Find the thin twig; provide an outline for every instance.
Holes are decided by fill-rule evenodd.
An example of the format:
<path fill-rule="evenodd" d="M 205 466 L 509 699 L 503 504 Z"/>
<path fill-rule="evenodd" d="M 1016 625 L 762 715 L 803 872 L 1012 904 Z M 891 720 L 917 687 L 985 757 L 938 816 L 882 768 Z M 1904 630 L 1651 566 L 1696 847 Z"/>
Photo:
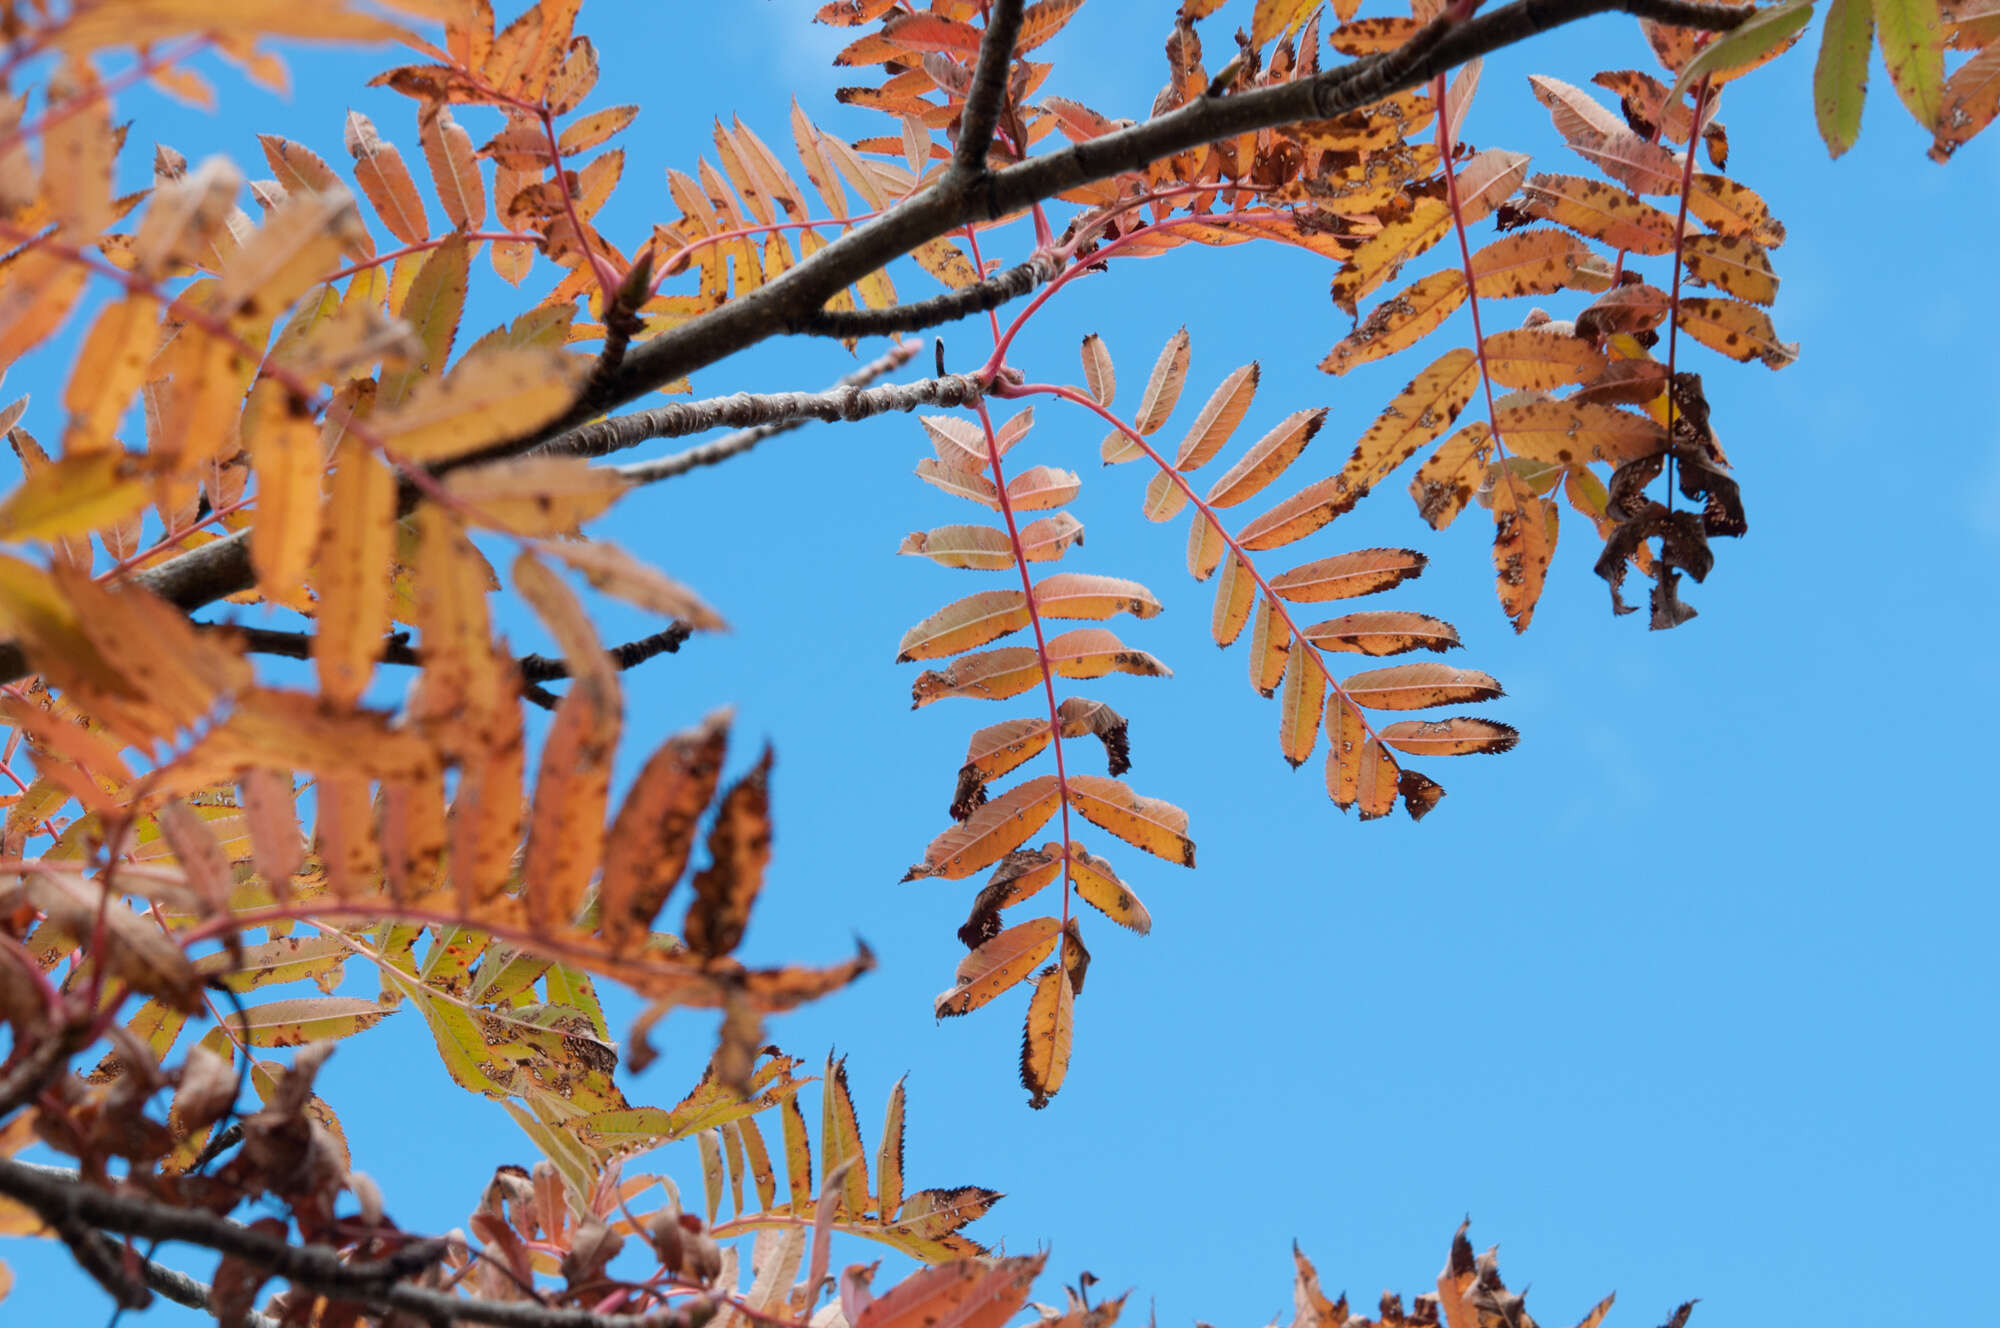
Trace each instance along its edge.
<path fill-rule="evenodd" d="M 1014 48 L 1021 26 L 1024 6 L 1022 0 L 993 0 L 988 12 L 986 28 L 960 120 L 959 137 L 950 171 L 974 178 L 985 173 L 987 155 L 1007 93 Z"/>

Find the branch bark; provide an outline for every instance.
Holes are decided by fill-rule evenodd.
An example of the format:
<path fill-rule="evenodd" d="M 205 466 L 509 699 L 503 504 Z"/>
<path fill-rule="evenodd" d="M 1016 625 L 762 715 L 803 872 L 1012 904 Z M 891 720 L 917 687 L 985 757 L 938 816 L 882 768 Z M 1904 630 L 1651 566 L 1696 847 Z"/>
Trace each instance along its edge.
<path fill-rule="evenodd" d="M 993 0 L 988 12 L 986 28 L 960 120 L 959 136 L 950 170 L 973 179 L 985 172 L 988 153 L 1007 93 L 1014 51 L 1023 19 L 1023 0 Z"/>
<path fill-rule="evenodd" d="M 605 420 L 573 430 L 543 449 L 571 456 L 600 457 L 632 447 L 648 439 L 681 437 L 722 426 L 795 425 L 813 420 L 851 422 L 894 411 L 906 412 L 925 405 L 951 407 L 968 405 L 984 396 L 984 384 L 972 375 L 956 374 L 913 382 L 865 389 L 847 385 L 816 393 L 737 394 L 708 401 L 669 406 Z"/>
<path fill-rule="evenodd" d="M 845 338 L 923 330 L 993 309 L 1053 280 L 1059 269 L 1052 255 L 1039 254 L 1028 260 L 974 284 L 920 301 L 877 309 L 817 313 L 800 324 L 798 330 L 811 335 Z"/>
<path fill-rule="evenodd" d="M 414 1261 L 406 1256 L 370 1263 L 345 1263 L 337 1250 L 325 1245 L 297 1245 L 205 1211 L 177 1207 L 138 1195 L 115 1194 L 81 1181 L 74 1173 L 0 1158 L 0 1192 L 34 1210 L 48 1225 L 80 1221 L 101 1232 L 186 1243 L 233 1256 L 319 1295 L 360 1304 L 377 1313 L 402 1312 L 436 1323 L 465 1322 L 491 1325 L 495 1328 L 700 1328 L 716 1313 L 714 1302 L 702 1301 L 642 1316 L 617 1316 L 547 1306 L 530 1301 L 510 1302 L 471 1299 L 406 1283 Z"/>
<path fill-rule="evenodd" d="M 1082 185 L 1132 171 L 1202 144 L 1288 123 L 1343 114 L 1408 89 L 1470 60 L 1586 17 L 1617 11 L 1673 25 L 1727 31 L 1744 21 L 1751 9 L 1689 0 L 1514 0 L 1459 22 L 1436 19 L 1395 52 L 1364 57 L 1306 80 L 1224 97 L 1203 96 L 1166 115 L 992 172 L 947 171 L 937 185 L 856 228 L 762 287 L 640 345 L 560 418 L 529 435 L 497 444 L 457 463 L 471 464 L 530 452 L 614 408 L 777 334 L 813 326 L 827 300 L 862 276 L 971 221 L 997 218 Z M 137 580 L 189 611 L 254 584 L 243 530 L 140 574 Z M 16 645 L 0 643 L 0 683 L 24 676 L 30 666 Z"/>

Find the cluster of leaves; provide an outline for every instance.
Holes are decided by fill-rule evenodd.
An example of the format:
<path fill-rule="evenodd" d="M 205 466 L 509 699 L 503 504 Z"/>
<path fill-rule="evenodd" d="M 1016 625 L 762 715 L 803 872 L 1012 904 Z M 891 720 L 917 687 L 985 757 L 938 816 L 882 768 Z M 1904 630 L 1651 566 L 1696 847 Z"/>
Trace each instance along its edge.
<path fill-rule="evenodd" d="M 818 1326 L 1001 1325 L 1024 1305 L 1042 1258 L 993 1258 L 961 1232 L 1000 1196 L 979 1186 L 904 1191 L 902 1085 L 891 1092 L 872 1174 L 842 1063 L 823 1076 L 817 1186 L 796 1061 L 763 1044 L 763 1017 L 836 990 L 870 967 L 866 950 L 832 966 L 749 969 L 736 957 L 770 857 L 770 752 L 726 786 L 727 715 L 662 742 L 614 812 L 609 777 L 625 721 L 621 670 L 723 621 L 689 589 L 581 530 L 636 486 L 565 430 L 597 413 L 632 341 L 702 326 L 879 218 L 1033 159 L 1039 143 L 1090 144 L 1133 127 L 1046 89 L 1053 65 L 1032 59 L 1083 0 L 833 0 L 818 17 L 861 32 L 837 60 L 885 75 L 840 100 L 892 116 L 897 132 L 846 143 L 792 108 L 791 141 L 822 210 L 743 121 L 713 124 L 714 160 L 667 176 L 676 216 L 624 251 L 593 224 L 620 183 L 633 107 L 585 108 L 599 69 L 573 0 L 540 0 L 501 26 L 489 0 L 392 0 L 391 9 L 444 23 L 439 42 L 372 12 L 235 0 L 8 6 L 4 74 L 42 69 L 44 106 L 0 100 L 0 368 L 78 325 L 56 447 L 23 429 L 26 399 L 0 409 L 23 479 L 0 504 L 0 539 L 39 555 L 0 554 L 0 628 L 21 660 L 0 692 L 9 795 L 0 843 L 0 1231 L 55 1234 L 122 1304 L 142 1301 L 144 1257 L 110 1237 L 192 1230 L 227 1255 L 205 1303 L 234 1322 L 276 1270 L 293 1283 L 269 1308 L 290 1325 L 493 1314 L 493 1303 Z M 1161 611 L 1151 589 L 1115 575 L 1043 569 L 1082 543 L 1078 474 L 1056 463 L 1006 469 L 1035 424 L 1032 404 L 996 421 L 990 400 L 1049 397 L 1109 428 L 1101 459 L 1151 462 L 1144 515 L 1188 519 L 1188 570 L 1216 583 L 1213 640 L 1246 645 L 1252 687 L 1279 703 L 1279 751 L 1296 767 L 1325 742 L 1328 795 L 1365 818 L 1429 812 L 1444 790 L 1400 758 L 1506 751 L 1515 730 L 1479 716 L 1378 717 L 1498 698 L 1493 677 L 1431 660 L 1338 673 L 1332 657 L 1456 649 L 1454 626 L 1402 607 L 1301 622 L 1295 607 L 1388 592 L 1425 570 L 1416 549 L 1348 549 L 1268 572 L 1254 556 L 1315 535 L 1415 457 L 1418 513 L 1440 529 L 1475 501 L 1492 512 L 1499 602 L 1520 631 L 1542 595 L 1564 503 L 1596 526 L 1615 608 L 1629 566 L 1651 577 L 1654 626 L 1686 621 L 1676 578 L 1708 574 L 1710 536 L 1743 533 L 1743 509 L 1679 334 L 1737 361 L 1790 362 L 1768 314 L 1783 229 L 1727 168 L 1719 89 L 1796 41 L 1809 6 L 1786 0 L 1718 35 L 1647 23 L 1665 74 L 1600 73 L 1618 108 L 1557 79 L 1531 80 L 1566 143 L 1612 181 L 1530 171 L 1526 155 L 1462 143 L 1479 65 L 1345 113 L 1222 137 L 1032 203 L 1033 249 L 1005 289 L 979 246 L 1007 217 L 909 245 L 955 317 L 1043 285 L 969 381 L 970 415 L 924 417 L 923 479 L 1000 517 L 910 535 L 901 552 L 1019 581 L 947 603 L 904 635 L 898 661 L 950 661 L 913 682 L 913 702 L 1042 694 L 1047 709 L 974 732 L 940 833 L 909 875 L 960 880 L 987 869 L 939 1015 L 963 1014 L 1031 979 L 1020 1072 L 1037 1108 L 1065 1081 L 1088 960 L 1074 897 L 1143 934 L 1152 916 L 1115 867 L 1072 833 L 1077 818 L 1149 854 L 1192 868 L 1187 813 L 1130 787 L 1126 720 L 1056 681 L 1170 672 L 1099 623 Z M 1169 338 L 1128 415 L 1102 338 L 1083 340 L 1080 384 L 1036 381 L 1007 358 L 1018 330 L 1064 287 L 1121 259 L 1254 240 L 1289 244 L 1333 261 L 1332 303 L 1356 323 L 1321 365 L 1335 375 L 1417 345 L 1466 306 L 1474 342 L 1439 354 L 1386 405 L 1343 464 L 1236 526 L 1223 515 L 1280 481 L 1328 422 L 1323 408 L 1284 414 L 1200 493 L 1190 476 L 1220 458 L 1256 402 L 1255 362 L 1222 376 L 1170 456 L 1154 441 L 1177 415 L 1191 360 L 1186 330 Z M 454 1082 L 503 1104 L 544 1158 L 496 1173 L 461 1239 L 418 1241 L 393 1225 L 314 1084 L 330 1048 L 408 1004 L 420 1013 Z M 257 42 L 271 36 L 400 41 L 423 56 L 375 80 L 414 101 L 418 164 L 357 111 L 342 126 L 352 183 L 304 144 L 262 136 L 269 180 L 155 145 L 150 188 L 120 195 L 114 93 L 140 79 L 198 103 L 214 94 L 182 61 L 211 46 L 274 86 L 285 71 Z M 2000 21 L 1977 0 L 1833 0 L 1818 75 L 1820 125 L 1836 155 L 1853 141 L 1875 31 L 1899 94 L 1947 156 L 2000 111 Z M 1469 20 L 1472 4 L 1361 17 L 1356 1 L 1260 0 L 1213 75 L 1197 27 L 1222 0 L 1183 0 L 1166 44 L 1169 79 L 1148 118 L 1319 79 L 1321 50 L 1388 59 Z M 652 1024 L 683 1005 L 721 1010 L 721 1042 L 702 1082 L 671 1110 L 627 1101 L 595 979 L 645 998 L 628 1055 L 642 1067 Z M 1533 1323 L 1460 1232 L 1436 1296 L 1354 1317 L 1299 1259 L 1298 1325 Z M 842 337 L 931 324 L 876 266 L 781 327 Z M 235 601 L 293 613 L 309 632 L 194 623 L 190 558 L 241 555 Z M 479 250 L 506 283 L 553 277 L 526 312 L 457 349 Z M 494 547 L 562 658 L 517 657 L 493 626 Z M 932 1266 L 876 1297 L 866 1267 L 830 1274 L 833 1235 L 867 1238 Z M 607 651 L 567 573 L 673 624 Z M 700 1213 L 631 1158 L 692 1136 L 704 1179 Z M 1485 333 L 1482 301 L 1591 294 L 1574 316 Z M 1124 1301 L 1089 1302 L 1087 1279 L 1045 1322 L 1105 1328 Z M 1452 238 L 1460 257 L 1361 314 L 1360 303 Z M 77 1160 L 66 1191 L 12 1159 L 34 1141 Z M 310 660 L 310 690 L 259 676 L 257 651 Z M 655 929 L 709 827 L 677 936 Z M 529 800 L 527 702 L 552 709 Z M 1060 907 L 1010 927 L 1003 913 L 1060 880 Z M 416 666 L 405 703 L 384 705 L 381 664 Z M 1098 739 L 1107 774 L 1074 772 L 1067 740 Z M 640 1279 L 610 1271 L 628 1241 L 654 1260 Z M 225 1215 L 264 1195 L 284 1213 L 239 1225 Z M 453 113 L 469 107 L 498 117 L 482 146 Z M 354 959 L 374 965 L 380 994 L 354 994 Z M 992 790 L 1047 752 L 1055 769 Z M 1469 228 L 1490 215 L 1505 233 L 1476 247 Z"/>

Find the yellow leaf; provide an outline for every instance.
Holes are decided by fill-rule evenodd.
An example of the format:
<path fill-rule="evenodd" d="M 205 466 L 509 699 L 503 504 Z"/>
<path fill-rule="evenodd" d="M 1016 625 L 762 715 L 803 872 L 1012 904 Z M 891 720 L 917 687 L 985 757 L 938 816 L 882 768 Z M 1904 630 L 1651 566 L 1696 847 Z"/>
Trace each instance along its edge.
<path fill-rule="evenodd" d="M 463 516 L 475 524 L 516 536 L 540 538 L 575 535 L 581 526 L 597 518 L 635 486 L 611 468 L 592 466 L 582 457 L 528 455 L 454 471 L 446 477 L 445 488 L 463 504 Z"/>
<path fill-rule="evenodd" d="M 313 579 L 319 594 L 313 652 L 322 692 L 338 706 L 353 705 L 366 689 L 375 661 L 379 658 L 390 623 L 389 587 L 395 542 L 396 478 L 354 434 L 347 434 L 338 445 L 326 503 L 327 521 Z"/>
<path fill-rule="evenodd" d="M 727 630 L 725 621 L 693 592 L 615 545 L 596 542 L 560 542 L 541 545 L 542 551 L 582 573 L 596 589 L 647 610 L 685 623 L 696 630 Z"/>
<path fill-rule="evenodd" d="M 461 457 L 504 440 L 526 436 L 563 413 L 571 404 L 588 367 L 575 356 L 555 349 L 492 349 L 463 361 L 445 377 L 420 379 L 403 403 L 374 417 L 370 424 L 394 455 L 408 462 L 429 463 Z"/>
<path fill-rule="evenodd" d="M 145 504 L 149 492 L 137 460 L 121 451 L 105 450 L 67 456 L 33 469 L 5 500 L 0 502 L 0 540 L 52 540 L 82 535 L 115 524 Z"/>
<path fill-rule="evenodd" d="M 1467 288 L 1463 271 L 1449 267 L 1426 276 L 1393 297 L 1378 304 L 1361 326 L 1337 343 L 1319 365 L 1323 371 L 1340 376 L 1358 365 L 1382 358 L 1415 344 L 1437 327 L 1466 300 Z"/>

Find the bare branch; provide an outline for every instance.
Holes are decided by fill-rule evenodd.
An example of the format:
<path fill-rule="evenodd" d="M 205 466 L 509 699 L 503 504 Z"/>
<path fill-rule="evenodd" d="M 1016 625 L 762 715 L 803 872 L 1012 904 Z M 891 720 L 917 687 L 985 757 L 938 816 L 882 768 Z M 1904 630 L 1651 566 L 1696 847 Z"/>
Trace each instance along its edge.
<path fill-rule="evenodd" d="M 988 12 L 986 28 L 960 120 L 959 137 L 950 171 L 973 178 L 985 173 L 987 155 L 1007 93 L 1014 49 L 1023 18 L 1023 0 L 993 0 Z"/>
<path fill-rule="evenodd" d="M 312 657 L 314 637 L 311 633 L 229 625 L 197 624 L 202 627 L 236 634 L 250 652 L 304 660 Z M 676 652 L 692 635 L 693 627 L 678 620 L 662 631 L 609 648 L 607 652 L 618 670 L 628 670 L 660 654 Z M 558 698 L 535 684 L 570 677 L 569 665 L 563 660 L 530 653 L 515 660 L 530 700 L 551 709 Z M 423 663 L 422 651 L 410 645 L 406 635 L 399 633 L 384 640 L 378 658 L 381 663 L 420 667 Z"/>
<path fill-rule="evenodd" d="M 1038 254 L 1027 261 L 973 284 L 921 301 L 879 309 L 836 312 L 819 311 L 799 325 L 796 330 L 808 334 L 841 338 L 922 330 L 996 308 L 1054 279 L 1058 272 L 1057 260 L 1052 255 Z"/>
<path fill-rule="evenodd" d="M 552 1307 L 531 1301 L 505 1302 L 471 1299 L 407 1283 L 403 1280 L 438 1258 L 443 1242 L 425 1241 L 414 1247 L 415 1253 L 367 1263 L 345 1263 L 337 1250 L 321 1244 L 297 1245 L 205 1211 L 177 1207 L 135 1194 L 115 1194 L 83 1182 L 73 1173 L 0 1158 L 0 1192 L 24 1204 L 51 1225 L 79 1221 L 102 1232 L 183 1242 L 233 1256 L 318 1295 L 359 1304 L 377 1312 L 404 1312 L 434 1323 L 469 1322 L 504 1328 L 699 1328 L 716 1313 L 716 1303 L 707 1299 L 645 1315 L 619 1316 Z"/>
<path fill-rule="evenodd" d="M 737 394 L 704 402 L 670 406 L 606 420 L 576 430 L 551 444 L 567 456 L 600 457 L 632 447 L 647 439 L 679 437 L 722 426 L 794 425 L 813 420 L 854 422 L 884 413 L 912 410 L 925 405 L 949 407 L 968 405 L 984 396 L 985 385 L 973 375 L 955 374 L 908 383 L 865 389 L 849 385 L 817 393 Z"/>
<path fill-rule="evenodd" d="M 889 352 L 849 372 L 824 393 L 743 394 L 662 408 L 593 423 L 551 441 L 540 450 L 546 454 L 600 456 L 630 447 L 651 437 L 677 437 L 727 425 L 744 425 L 779 432 L 815 419 L 836 418 L 810 411 L 787 411 L 786 404 L 830 398 L 843 390 L 861 387 L 909 362 L 922 347 L 922 341 L 900 341 Z"/>

